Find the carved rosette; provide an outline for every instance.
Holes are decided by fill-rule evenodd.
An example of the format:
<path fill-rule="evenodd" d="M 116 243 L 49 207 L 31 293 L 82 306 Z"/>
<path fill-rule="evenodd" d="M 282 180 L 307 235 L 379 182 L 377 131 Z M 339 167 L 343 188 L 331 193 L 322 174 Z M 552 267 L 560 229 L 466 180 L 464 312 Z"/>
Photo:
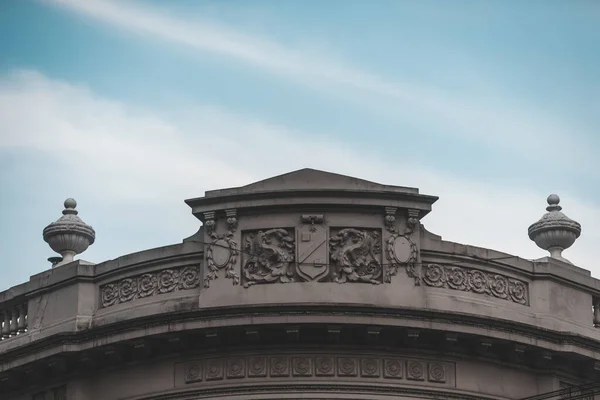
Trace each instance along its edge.
<path fill-rule="evenodd" d="M 446 266 L 435 264 L 429 264 L 424 268 L 423 277 L 423 282 L 428 286 L 444 288 L 487 295 L 525 305 L 529 305 L 528 287 L 527 283 L 519 280 L 494 273 L 490 273 L 470 268 L 454 266 Z"/>
<path fill-rule="evenodd" d="M 388 261 L 388 265 L 384 272 L 384 282 L 391 283 L 391 277 L 396 275 L 400 266 L 405 266 L 408 276 L 415 279 L 415 285 L 420 285 L 420 275 L 416 269 L 416 265 L 418 254 L 418 248 L 411 236 L 415 231 L 418 224 L 418 210 L 409 210 L 409 215 L 406 228 L 402 235 L 396 227 L 396 208 L 392 207 L 385 207 L 386 213 L 384 223 L 386 228 L 391 235 L 386 241 L 386 257 Z"/>
<path fill-rule="evenodd" d="M 294 239 L 291 232 L 286 229 L 280 228 L 276 228 L 263 231 L 244 233 L 244 255 L 247 259 L 244 264 L 243 269 L 244 286 L 248 287 L 255 284 L 268 283 L 286 283 L 294 281 L 294 272 L 293 267 L 295 248 Z"/>
<path fill-rule="evenodd" d="M 235 270 L 238 254 L 237 243 L 232 239 L 237 228 L 237 221 L 236 210 L 226 210 L 226 220 L 228 231 L 224 234 L 216 234 L 216 227 L 215 212 L 206 212 L 204 226 L 206 230 L 206 234 L 212 239 L 206 251 L 207 271 L 204 281 L 204 288 L 210 288 L 210 281 L 218 278 L 218 271 L 225 268 L 225 277 L 232 280 L 233 285 L 239 284 L 240 279 L 239 275 Z"/>
<path fill-rule="evenodd" d="M 353 282 L 360 282 L 376 284 L 380 284 L 383 276 L 383 269 L 380 261 L 381 251 L 381 236 L 378 230 L 366 229 L 345 228 L 340 230 L 330 238 L 330 256 L 334 268 L 333 275 L 334 281 L 338 283 Z"/>

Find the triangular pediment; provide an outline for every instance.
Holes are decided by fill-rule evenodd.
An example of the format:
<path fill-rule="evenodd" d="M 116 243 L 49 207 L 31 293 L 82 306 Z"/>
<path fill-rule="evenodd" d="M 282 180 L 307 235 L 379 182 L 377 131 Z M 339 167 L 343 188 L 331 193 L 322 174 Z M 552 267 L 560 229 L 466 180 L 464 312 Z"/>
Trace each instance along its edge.
<path fill-rule="evenodd" d="M 269 178 L 237 188 L 225 189 L 206 192 L 206 196 L 223 195 L 238 193 L 267 192 L 278 191 L 311 190 L 339 190 L 362 191 L 391 191 L 405 193 L 418 193 L 418 189 L 396 186 L 384 185 L 366 180 L 339 174 L 308 168 L 298 170 Z"/>

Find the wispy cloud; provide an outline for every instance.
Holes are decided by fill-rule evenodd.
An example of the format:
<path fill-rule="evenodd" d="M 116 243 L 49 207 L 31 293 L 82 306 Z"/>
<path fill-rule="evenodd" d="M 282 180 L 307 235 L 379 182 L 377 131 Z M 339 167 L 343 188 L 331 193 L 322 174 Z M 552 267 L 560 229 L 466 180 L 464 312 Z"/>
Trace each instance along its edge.
<path fill-rule="evenodd" d="M 527 226 L 543 215 L 545 193 L 537 193 L 525 188 L 497 187 L 489 183 L 468 181 L 418 165 L 366 156 L 336 141 L 312 140 L 308 144 L 301 139 L 304 133 L 206 106 L 198 106 L 185 110 L 173 119 L 158 118 L 148 110 L 137 109 L 119 102 L 101 98 L 85 88 L 50 79 L 35 71 L 20 71 L 0 78 L 0 151 L 18 148 L 22 151 L 35 150 L 53 162 L 54 168 L 36 179 L 54 179 L 59 168 L 69 169 L 69 180 L 61 182 L 65 197 L 71 192 L 85 193 L 86 221 L 94 225 L 89 209 L 110 207 L 106 215 L 96 216 L 110 221 L 111 231 L 98 231 L 98 242 L 86 253 L 85 258 L 98 261 L 141 249 L 126 247 L 110 248 L 108 236 L 115 237 L 127 229 L 133 212 L 141 221 L 151 214 L 153 227 L 167 227 L 161 243 L 148 242 L 147 247 L 179 241 L 199 225 L 181 201 L 185 198 L 202 195 L 205 190 L 239 185 L 306 166 L 328 170 L 390 184 L 420 187 L 423 193 L 441 196 L 431 215 L 424 220 L 427 228 L 449 240 L 489 247 L 528 258 L 535 258 L 545 255 L 527 237 Z M 566 214 L 582 223 L 584 230 L 582 237 L 566 255 L 574 262 L 597 273 L 595 248 L 600 238 L 597 227 L 600 220 L 600 210 L 562 192 Z M 41 226 L 27 226 L 29 237 L 38 237 Z"/>
<path fill-rule="evenodd" d="M 405 119 L 417 119 L 420 123 L 446 132 L 464 140 L 472 140 L 492 146 L 496 146 L 513 154 L 528 157 L 540 147 L 541 143 L 553 143 L 545 148 L 546 156 L 555 158 L 555 162 L 572 169 L 576 160 L 578 170 L 587 168 L 594 174 L 595 157 L 585 144 L 585 139 L 574 141 L 570 139 L 574 129 L 568 123 L 553 115 L 546 115 L 536 111 L 534 107 L 508 100 L 490 97 L 484 98 L 471 98 L 455 93 L 449 93 L 425 85 L 386 79 L 375 74 L 355 68 L 346 63 L 316 54 L 308 54 L 267 39 L 245 34 L 208 21 L 186 21 L 138 4 L 103 0 L 44 0 L 51 4 L 58 5 L 107 24 L 142 36 L 180 45 L 194 52 L 207 52 L 231 58 L 262 70 L 291 78 L 316 90 L 326 90 L 332 93 L 343 92 L 349 101 L 360 103 L 364 108 L 387 113 L 391 118 L 401 116 Z M 346 96 L 350 90 L 355 96 Z"/>

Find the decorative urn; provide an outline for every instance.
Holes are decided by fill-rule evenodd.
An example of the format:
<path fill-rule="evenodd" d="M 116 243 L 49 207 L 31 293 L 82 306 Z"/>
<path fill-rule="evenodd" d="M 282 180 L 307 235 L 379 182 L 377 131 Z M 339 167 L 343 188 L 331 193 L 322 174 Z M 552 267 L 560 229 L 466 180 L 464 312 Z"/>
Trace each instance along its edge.
<path fill-rule="evenodd" d="M 82 221 L 75 209 L 77 205 L 75 199 L 69 198 L 64 203 L 65 208 L 62 212 L 63 216 L 59 218 L 56 222 L 49 224 L 43 231 L 43 238 L 55 252 L 60 253 L 63 259 L 59 262 L 54 258 L 52 263 L 54 267 L 73 261 L 74 256 L 83 252 L 95 241 L 95 232 L 93 228 Z"/>
<path fill-rule="evenodd" d="M 535 242 L 537 246 L 550 252 L 551 257 L 565 261 L 570 262 L 562 257 L 562 251 L 572 246 L 581 233 L 581 225 L 577 222 L 569 218 L 561 212 L 562 208 L 559 204 L 560 200 L 559 196 L 555 194 L 551 194 L 547 199 L 548 205 L 546 209 L 548 211 L 541 219 L 530 226 L 528 230 L 529 238 Z"/>

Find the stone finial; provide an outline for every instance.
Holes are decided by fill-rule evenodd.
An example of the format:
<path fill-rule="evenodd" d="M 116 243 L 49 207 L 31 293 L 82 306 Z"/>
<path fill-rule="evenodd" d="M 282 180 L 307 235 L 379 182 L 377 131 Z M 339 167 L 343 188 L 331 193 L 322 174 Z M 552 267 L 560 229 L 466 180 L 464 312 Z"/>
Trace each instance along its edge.
<path fill-rule="evenodd" d="M 581 233 L 581 225 L 577 222 L 569 218 L 561 212 L 562 208 L 559 204 L 560 200 L 559 196 L 555 194 L 551 194 L 547 199 L 548 207 L 545 209 L 548 211 L 541 219 L 530 226 L 528 230 L 529 238 L 535 242 L 537 246 L 550 252 L 551 257 L 565 261 L 570 262 L 562 257 L 562 251 L 572 246 Z"/>
<path fill-rule="evenodd" d="M 56 222 L 49 224 L 43 231 L 43 238 L 55 252 L 60 253 L 62 257 L 61 261 L 57 262 L 56 258 L 52 258 L 53 267 L 73 261 L 74 256 L 83 252 L 95 241 L 95 232 L 92 227 L 83 222 L 77 215 L 79 211 L 75 210 L 77 204 L 74 199 L 70 198 L 63 203 L 65 208 L 62 212 L 63 216 L 59 218 Z"/>

